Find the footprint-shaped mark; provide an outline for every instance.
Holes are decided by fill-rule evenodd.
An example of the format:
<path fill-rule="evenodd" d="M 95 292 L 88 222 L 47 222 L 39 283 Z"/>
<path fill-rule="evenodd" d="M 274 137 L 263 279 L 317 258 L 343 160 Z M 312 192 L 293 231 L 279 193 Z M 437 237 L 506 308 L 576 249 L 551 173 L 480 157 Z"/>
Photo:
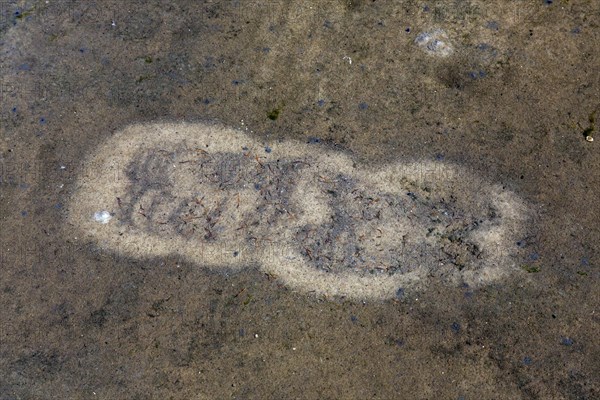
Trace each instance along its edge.
<path fill-rule="evenodd" d="M 179 255 L 209 268 L 241 268 L 256 264 L 293 288 L 325 295 L 337 295 L 360 299 L 393 297 L 400 288 L 423 285 L 434 278 L 451 284 L 483 285 L 501 279 L 514 267 L 511 245 L 522 233 L 528 207 L 514 194 L 487 182 L 457 166 L 443 162 L 397 163 L 377 168 L 357 166 L 346 153 L 292 141 L 274 144 L 268 152 L 254 139 L 238 131 L 217 125 L 180 123 L 131 125 L 113 136 L 89 158 L 70 208 L 70 221 L 102 245 L 131 257 Z M 111 216 L 98 222 L 98 213 Z"/>

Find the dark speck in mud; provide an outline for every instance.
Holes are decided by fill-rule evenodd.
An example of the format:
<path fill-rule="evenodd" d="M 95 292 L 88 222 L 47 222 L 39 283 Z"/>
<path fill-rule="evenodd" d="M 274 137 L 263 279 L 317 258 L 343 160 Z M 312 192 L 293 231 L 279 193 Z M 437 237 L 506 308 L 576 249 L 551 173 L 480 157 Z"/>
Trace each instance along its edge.
<path fill-rule="evenodd" d="M 581 259 L 581 265 L 588 266 L 589 264 L 589 259 L 585 257 Z"/>
<path fill-rule="evenodd" d="M 572 346 L 574 344 L 574 340 L 571 338 L 567 337 L 563 337 L 561 340 L 561 344 L 565 346 Z"/>
<path fill-rule="evenodd" d="M 481 70 L 477 71 L 473 71 L 469 72 L 469 77 L 474 80 L 482 78 L 484 78 L 486 75 L 485 71 Z"/>
<path fill-rule="evenodd" d="M 455 333 L 459 333 L 461 328 L 459 323 L 455 322 L 453 322 L 451 326 L 451 330 Z"/>
<path fill-rule="evenodd" d="M 523 265 L 521 268 L 525 271 L 529 273 L 537 273 L 541 271 L 541 269 L 539 266 L 529 265 Z"/>
<path fill-rule="evenodd" d="M 399 288 L 396 292 L 396 298 L 399 299 L 403 299 L 405 295 L 405 291 L 404 288 Z"/>
<path fill-rule="evenodd" d="M 281 112 L 281 108 L 276 108 L 268 112 L 267 116 L 269 119 L 274 121 L 278 119 Z"/>
<path fill-rule="evenodd" d="M 589 126 L 583 132 L 583 136 L 587 139 L 588 137 L 592 137 L 595 130 L 595 121 L 596 111 L 595 111 L 590 114 L 588 118 L 589 122 Z"/>
<path fill-rule="evenodd" d="M 497 21 L 492 21 L 494 20 L 487 22 L 486 26 L 488 29 L 496 31 L 499 30 L 499 25 Z"/>

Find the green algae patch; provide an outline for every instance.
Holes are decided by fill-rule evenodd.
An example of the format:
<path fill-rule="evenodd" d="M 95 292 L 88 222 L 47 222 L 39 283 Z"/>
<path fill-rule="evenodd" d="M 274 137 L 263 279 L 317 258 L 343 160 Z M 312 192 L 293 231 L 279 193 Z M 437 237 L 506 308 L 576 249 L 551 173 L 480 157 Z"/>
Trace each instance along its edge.
<path fill-rule="evenodd" d="M 541 271 L 541 267 L 537 266 L 525 265 L 524 264 L 521 268 L 528 273 L 537 273 Z"/>

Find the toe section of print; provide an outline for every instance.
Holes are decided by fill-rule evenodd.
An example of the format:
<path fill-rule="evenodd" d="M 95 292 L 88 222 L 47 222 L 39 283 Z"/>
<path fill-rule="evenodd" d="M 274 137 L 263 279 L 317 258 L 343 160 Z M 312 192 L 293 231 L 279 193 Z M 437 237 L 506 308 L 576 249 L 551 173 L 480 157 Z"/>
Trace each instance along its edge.
<path fill-rule="evenodd" d="M 516 194 L 486 181 L 458 165 L 439 162 L 399 162 L 379 168 L 357 165 L 348 154 L 318 145 L 287 141 L 265 148 L 259 141 L 238 131 L 215 124 L 193 123 L 132 125 L 115 134 L 88 157 L 70 206 L 70 223 L 103 247 L 128 257 L 141 258 L 177 255 L 204 267 L 237 269 L 255 265 L 276 276 L 293 289 L 324 295 L 382 299 L 394 297 L 400 288 L 425 286 L 432 278 L 453 285 L 481 286 L 501 279 L 514 269 L 513 243 L 522 236 L 529 208 Z"/>

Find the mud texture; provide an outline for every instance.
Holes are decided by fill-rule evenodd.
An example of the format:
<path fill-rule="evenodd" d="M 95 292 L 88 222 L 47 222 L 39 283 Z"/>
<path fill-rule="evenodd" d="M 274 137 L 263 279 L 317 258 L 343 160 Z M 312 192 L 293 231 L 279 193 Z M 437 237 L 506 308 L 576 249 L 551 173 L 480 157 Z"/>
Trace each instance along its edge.
<path fill-rule="evenodd" d="M 600 7 L 593 0 L 421 1 L 95 1 L 0 1 L 0 399 L 366 399 L 596 399 L 600 396 L 599 297 L 600 187 L 597 120 L 600 110 Z M 100 170 L 86 161 L 130 125 L 158 123 L 218 124 L 248 134 L 262 158 L 277 151 L 277 145 L 290 141 L 344 155 L 346 170 L 324 182 L 308 179 L 306 165 L 279 164 L 290 182 L 264 180 L 250 193 L 260 199 L 268 188 L 306 185 L 324 193 L 317 204 L 335 212 L 333 220 L 307 222 L 292 236 L 301 253 L 289 263 L 325 274 L 384 266 L 396 276 L 411 274 L 410 265 L 395 265 L 387 254 L 371 265 L 372 250 L 355 252 L 361 237 L 374 249 L 380 241 L 400 239 L 374 233 L 384 225 L 376 215 L 418 210 L 415 222 L 428 228 L 446 270 L 417 276 L 422 285 L 398 286 L 391 297 L 370 299 L 323 293 L 301 283 L 307 274 L 287 275 L 281 263 L 237 262 L 203 263 L 186 256 L 185 240 L 217 241 L 230 234 L 221 217 L 250 218 L 249 208 L 231 213 L 237 203 L 222 196 L 200 200 L 211 212 L 196 203 L 208 187 L 238 185 L 211 160 L 201 170 L 216 170 L 215 182 L 198 173 L 198 198 L 186 185 L 171 187 L 163 168 L 176 155 L 203 155 L 185 147 L 130 158 L 129 176 Z M 520 237 L 506 236 L 510 273 L 477 285 L 452 278 L 481 270 L 470 266 L 490 260 L 470 234 L 480 218 L 492 226 L 506 215 L 489 193 L 512 193 L 527 208 Z M 407 193 L 384 193 L 387 167 L 397 165 L 453 164 L 473 180 L 448 179 L 429 194 L 420 180 Z M 138 180 L 121 198 L 122 210 L 114 195 L 109 206 L 88 210 L 89 230 L 72 220 L 77 193 L 89 193 L 86 178 L 105 175 L 104 184 Z M 164 248 L 151 240 L 140 242 L 145 257 L 96 234 L 116 226 L 120 217 L 158 237 L 189 238 Z M 318 245 L 314 236 L 302 236 L 312 228 L 340 243 L 341 232 L 352 232 L 351 246 Z M 365 177 L 351 174 L 353 163 L 382 183 L 365 189 Z M 348 217 L 357 212 L 376 229 L 365 232 Z M 107 224 L 94 221 L 94 212 L 109 211 Z M 272 207 L 264 220 L 286 218 Z M 152 209 L 151 220 L 170 223 L 150 225 L 142 214 Z M 293 199 L 271 192 L 273 204 Z M 326 257 L 342 257 L 346 262 L 329 265 Z M 484 183 L 476 198 L 468 190 Z M 173 202 L 152 201 L 182 194 Z M 252 162 L 236 154 L 230 162 Z M 350 196 L 358 184 L 360 197 Z"/>

